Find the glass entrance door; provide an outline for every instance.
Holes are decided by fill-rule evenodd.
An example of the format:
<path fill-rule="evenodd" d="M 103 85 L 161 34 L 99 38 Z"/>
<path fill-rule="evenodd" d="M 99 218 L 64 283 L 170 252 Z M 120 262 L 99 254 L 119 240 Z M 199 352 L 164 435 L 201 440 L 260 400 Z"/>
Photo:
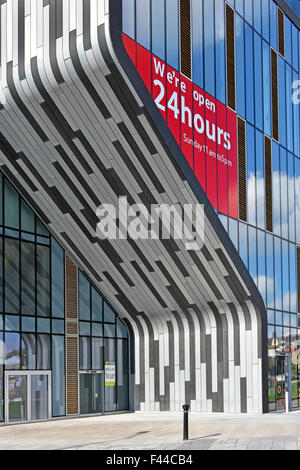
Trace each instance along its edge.
<path fill-rule="evenodd" d="M 5 421 L 10 424 L 31 421 L 46 420 L 51 417 L 51 372 L 6 372 L 5 381 Z"/>
<path fill-rule="evenodd" d="M 80 414 L 85 415 L 103 413 L 103 373 L 80 373 Z"/>
<path fill-rule="evenodd" d="M 28 420 L 28 383 L 27 376 L 25 375 L 9 374 L 7 377 L 7 388 L 6 392 L 7 402 L 7 414 L 6 412 L 7 421 L 11 423 L 23 422 Z"/>

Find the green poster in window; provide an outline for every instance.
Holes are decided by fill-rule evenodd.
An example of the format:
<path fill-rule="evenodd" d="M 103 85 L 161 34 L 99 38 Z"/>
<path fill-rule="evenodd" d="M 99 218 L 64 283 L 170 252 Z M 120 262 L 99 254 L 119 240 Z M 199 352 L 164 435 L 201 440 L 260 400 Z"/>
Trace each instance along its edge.
<path fill-rule="evenodd" d="M 114 387 L 116 384 L 116 368 L 115 363 L 107 362 L 105 364 L 105 387 Z"/>

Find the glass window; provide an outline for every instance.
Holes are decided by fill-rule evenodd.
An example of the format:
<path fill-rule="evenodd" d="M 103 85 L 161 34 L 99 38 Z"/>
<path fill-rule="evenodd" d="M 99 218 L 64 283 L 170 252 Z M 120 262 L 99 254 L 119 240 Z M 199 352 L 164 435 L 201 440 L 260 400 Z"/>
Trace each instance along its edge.
<path fill-rule="evenodd" d="M 165 0 L 152 0 L 152 51 L 155 55 L 165 61 Z"/>
<path fill-rule="evenodd" d="M 116 365 L 116 344 L 115 340 L 106 338 L 104 341 L 104 357 L 105 365 L 111 366 L 112 365 Z M 105 386 L 105 411 L 116 411 L 116 386 Z"/>
<path fill-rule="evenodd" d="M 280 141 L 281 145 L 286 146 L 287 139 L 286 116 L 286 80 L 285 61 L 278 54 L 278 75 L 280 79 L 281 86 L 278 87 L 278 95 L 279 113 L 278 111 L 279 117 L 279 131 Z"/>
<path fill-rule="evenodd" d="M 267 278 L 267 306 L 271 308 L 274 308 L 275 283 L 274 274 L 274 253 L 273 240 L 273 236 L 269 234 L 266 234 L 266 250 Z"/>
<path fill-rule="evenodd" d="M 235 8 L 238 13 L 243 17 L 244 15 L 244 0 L 235 0 Z"/>
<path fill-rule="evenodd" d="M 298 31 L 294 24 L 292 24 L 292 64 L 295 70 L 298 71 L 299 69 L 299 54 L 298 35 Z"/>
<path fill-rule="evenodd" d="M 249 271 L 252 277 L 256 283 L 257 285 L 257 237 L 256 239 L 257 232 L 255 228 L 251 227 L 249 227 Z"/>
<path fill-rule="evenodd" d="M 50 251 L 49 247 L 37 245 L 37 312 L 38 316 L 42 316 L 46 317 L 50 316 Z"/>
<path fill-rule="evenodd" d="M 215 0 L 215 27 L 216 35 L 215 33 L 216 51 L 216 81 L 217 79 L 216 88 L 216 98 L 223 103 L 226 104 L 226 83 L 225 60 L 225 15 L 224 0 Z"/>
<path fill-rule="evenodd" d="M 5 333 L 5 368 L 8 370 L 19 370 L 21 365 L 20 358 L 20 334 L 18 333 Z"/>
<path fill-rule="evenodd" d="M 92 324 L 92 336 L 103 336 L 102 325 L 103 324 L 93 323 Z"/>
<path fill-rule="evenodd" d="M 166 39 L 167 59 L 167 63 L 172 67 L 177 70 L 179 70 L 179 9 L 178 0 L 166 0 Z"/>
<path fill-rule="evenodd" d="M 133 39 L 135 39 L 135 0 L 123 0 L 122 3 L 123 9 L 123 13 L 122 17 L 123 21 L 123 32 L 129 36 Z"/>
<path fill-rule="evenodd" d="M 19 280 L 19 240 L 9 239 L 5 238 L 5 309 L 6 313 L 19 313 L 20 309 Z"/>
<path fill-rule="evenodd" d="M 270 41 L 271 45 L 276 52 L 278 49 L 278 19 L 277 14 L 278 16 L 277 10 L 277 6 L 273 0 L 270 0 Z"/>
<path fill-rule="evenodd" d="M 40 370 L 50 370 L 51 366 L 50 365 L 50 336 L 48 335 L 37 335 L 37 369 Z"/>
<path fill-rule="evenodd" d="M 203 0 L 204 16 L 205 19 L 204 24 L 204 59 L 205 81 L 205 91 L 211 95 L 215 97 L 215 48 L 214 46 L 215 42 L 214 7 L 214 3 L 210 0 Z"/>
<path fill-rule="evenodd" d="M 23 334 L 22 336 L 21 349 L 21 361 L 22 369 L 25 370 L 36 370 L 36 340 L 35 335 L 31 334 Z"/>
<path fill-rule="evenodd" d="M 300 127 L 300 118 L 299 109 L 300 105 L 298 100 L 292 100 L 293 116 L 293 123 L 294 129 L 297 131 L 293 132 L 294 138 L 294 152 L 296 156 L 300 157 L 300 132 L 296 130 L 298 129 L 299 131 Z M 299 83 L 299 76 L 297 72 L 293 71 L 293 82 L 298 83 Z M 297 96 L 299 97 L 299 91 Z M 296 89 L 299 89 L 299 85 L 298 88 Z"/>
<path fill-rule="evenodd" d="M 92 320 L 95 321 L 102 322 L 103 320 L 103 303 L 102 298 L 96 290 L 92 286 Z"/>
<path fill-rule="evenodd" d="M 251 125 L 247 124 L 246 126 L 247 132 L 247 200 L 248 220 L 249 224 L 256 225 L 256 171 L 255 152 L 255 148 L 254 129 Z"/>
<path fill-rule="evenodd" d="M 35 245 L 28 242 L 22 241 L 21 244 L 21 313 L 24 315 L 35 315 L 36 296 L 35 295 Z"/>
<path fill-rule="evenodd" d="M 43 236 L 46 237 L 50 237 L 50 233 L 49 232 L 42 222 L 37 218 L 36 219 L 36 227 L 37 235 Z"/>
<path fill-rule="evenodd" d="M 65 332 L 65 327 L 64 320 L 52 320 L 52 334 L 64 334 Z"/>
<path fill-rule="evenodd" d="M 296 313 L 297 311 L 297 280 L 296 259 L 296 246 L 290 243 L 289 246 L 289 267 L 290 273 L 289 271 L 290 283 L 290 311 Z"/>
<path fill-rule="evenodd" d="M 294 137 L 293 118 L 293 102 L 291 98 L 291 93 L 293 80 L 293 76 L 291 67 L 287 64 L 286 65 L 286 102 L 287 110 L 286 114 L 287 130 L 287 147 L 289 151 L 293 152 Z M 299 104 L 298 107 L 299 108 Z M 298 110 L 299 113 L 299 109 Z"/>
<path fill-rule="evenodd" d="M 258 256 L 258 288 L 260 292 L 263 299 L 264 303 L 266 303 L 266 257 L 265 236 L 265 232 L 259 230 L 258 233 L 258 248 L 257 252 Z"/>
<path fill-rule="evenodd" d="M 85 336 L 90 336 L 91 334 L 90 328 L 91 326 L 90 322 L 80 322 L 80 335 Z"/>
<path fill-rule="evenodd" d="M 116 323 L 117 329 L 117 337 L 120 338 L 124 338 L 124 339 L 128 338 L 127 328 L 126 327 L 123 322 L 121 322 L 118 318 Z"/>
<path fill-rule="evenodd" d="M 62 336 L 52 336 L 52 412 L 54 417 L 63 416 L 65 415 L 65 361 L 64 344 L 65 338 Z"/>
<path fill-rule="evenodd" d="M 127 410 L 129 407 L 129 386 L 128 371 L 129 367 L 128 360 L 128 346 L 127 342 L 119 339 L 117 342 L 117 372 L 118 370 L 117 377 L 117 385 L 118 389 L 117 398 L 118 398 L 117 407 L 118 410 Z"/>
<path fill-rule="evenodd" d="M 300 243 L 300 159 L 296 158 L 295 159 L 294 161 L 295 165 L 295 190 L 296 202 L 295 200 L 296 208 L 296 240 L 299 245 Z"/>
<path fill-rule="evenodd" d="M 21 317 L 22 323 L 22 331 L 25 332 L 35 332 L 36 320 L 34 317 Z"/>
<path fill-rule="evenodd" d="M 90 338 L 86 337 L 80 337 L 79 340 L 79 347 L 80 351 L 79 356 L 79 360 L 80 370 L 91 370 L 91 347 Z"/>
<path fill-rule="evenodd" d="M 245 3 L 245 18 L 248 22 L 249 24 L 253 25 L 253 5 L 252 0 L 246 0 Z"/>
<path fill-rule="evenodd" d="M 29 206 L 27 205 L 23 199 L 21 199 L 21 230 L 22 230 L 26 232 L 35 233 L 35 216 L 33 212 Z"/>
<path fill-rule="evenodd" d="M 246 22 L 245 27 L 245 50 L 247 51 L 245 63 L 246 75 L 246 94 L 245 92 L 246 98 L 246 114 L 248 122 L 254 125 L 254 67 L 253 60 L 254 62 L 253 43 L 253 30 Z"/>
<path fill-rule="evenodd" d="M 288 179 L 287 183 L 288 199 L 288 220 L 289 236 L 289 240 L 295 242 L 295 185 L 295 175 L 294 162 L 294 158 L 292 154 L 288 153 Z"/>
<path fill-rule="evenodd" d="M 229 218 L 229 235 L 237 251 L 238 251 L 238 223 L 236 220 Z"/>
<path fill-rule="evenodd" d="M 202 0 L 192 0 L 191 6 L 192 10 L 192 58 L 193 82 L 201 88 L 204 89 L 203 74 L 203 55 L 204 51 L 203 40 L 203 5 Z"/>
<path fill-rule="evenodd" d="M 261 1 L 262 0 L 255 0 L 253 1 L 254 17 L 254 26 L 257 31 L 257 32 L 261 33 L 262 18 Z"/>
<path fill-rule="evenodd" d="M 288 242 L 283 240 L 282 243 L 282 275 L 283 297 L 283 308 L 286 312 L 290 310 L 290 296 L 289 275 L 289 247 Z"/>
<path fill-rule="evenodd" d="M 262 34 L 264 38 L 267 42 L 269 42 L 270 32 L 270 17 L 269 4 L 269 0 L 262 0 Z"/>
<path fill-rule="evenodd" d="M 281 245 L 281 241 L 278 237 L 274 237 L 274 248 L 275 270 L 275 308 L 278 309 L 282 309 L 282 258 Z"/>
<path fill-rule="evenodd" d="M 6 315 L 5 318 L 5 327 L 6 331 L 14 331 L 18 332 L 20 329 L 20 317 L 16 316 L 12 316 Z"/>
<path fill-rule="evenodd" d="M 116 336 L 115 325 L 113 324 L 104 324 L 104 336 L 109 337 L 114 337 Z"/>
<path fill-rule="evenodd" d="M 137 18 L 136 22 L 137 28 L 137 42 L 144 47 L 149 50 L 150 48 L 150 0 L 139 0 L 136 4 L 136 12 Z"/>
<path fill-rule="evenodd" d="M 280 164 L 279 151 L 279 147 L 273 140 L 272 145 L 272 183 L 273 205 L 273 232 L 280 236 L 281 234 L 281 217 L 280 188 L 281 181 L 280 174 Z"/>
<path fill-rule="evenodd" d="M 51 250 L 52 272 L 51 280 L 52 288 L 52 316 L 59 318 L 64 318 L 65 310 L 64 287 L 65 281 L 64 277 L 65 264 L 65 260 L 64 251 L 58 243 L 51 237 L 51 244 L 52 252 Z"/>
<path fill-rule="evenodd" d="M 79 287 L 78 285 L 79 293 L 79 318 L 82 320 L 90 320 L 90 284 L 86 277 L 79 271 Z"/>
<path fill-rule="evenodd" d="M 270 57 L 270 49 L 268 44 L 263 40 L 263 81 L 264 103 L 264 133 L 271 137 L 271 80 Z"/>
<path fill-rule="evenodd" d="M 15 229 L 19 229 L 19 195 L 6 178 L 5 181 L 5 187 L 4 185 L 5 191 L 4 203 L 5 217 L 5 226 Z"/>
<path fill-rule="evenodd" d="M 264 155 L 264 136 L 260 131 L 256 130 L 255 136 L 256 146 L 256 186 L 257 218 L 257 226 L 260 228 L 265 229 L 265 171 L 264 158 L 261 157 Z"/>
<path fill-rule="evenodd" d="M 239 252 L 240 256 L 244 263 L 247 268 L 248 268 L 248 234 L 247 225 L 242 223 L 239 223 Z"/>
<path fill-rule="evenodd" d="M 92 369 L 95 370 L 103 370 L 104 366 L 103 365 L 103 339 L 101 338 L 92 338 Z"/>
<path fill-rule="evenodd" d="M 284 17 L 285 25 L 284 23 L 285 43 L 285 57 L 288 63 L 291 64 L 292 62 L 292 31 L 291 26 L 292 26 L 291 22 L 285 14 Z"/>
<path fill-rule="evenodd" d="M 235 15 L 236 29 L 236 84 L 237 106 L 237 112 L 240 116 L 244 118 L 246 117 L 246 113 L 245 96 L 246 96 L 245 89 L 246 80 L 245 73 L 245 43 L 244 22 L 239 15 Z"/>
<path fill-rule="evenodd" d="M 262 41 L 260 36 L 256 33 L 254 33 L 254 52 L 255 50 L 254 59 L 254 81 L 255 103 L 255 121 L 257 129 L 263 130 L 263 92 L 262 69 Z"/>
<path fill-rule="evenodd" d="M 288 238 L 288 218 L 289 220 L 288 211 L 287 185 L 288 184 L 287 171 L 287 155 L 285 150 L 280 146 L 280 169 L 281 187 L 280 185 L 281 191 L 281 234 L 283 238 Z"/>
<path fill-rule="evenodd" d="M 114 323 L 115 321 L 115 315 L 113 311 L 109 305 L 105 302 L 104 303 L 104 322 L 110 323 Z"/>
<path fill-rule="evenodd" d="M 3 316 L 4 315 L 0 314 L 0 330 L 3 330 L 4 329 L 4 325 Z"/>
<path fill-rule="evenodd" d="M 50 333 L 50 319 L 40 318 L 38 318 L 37 321 L 37 331 L 40 333 Z"/>
<path fill-rule="evenodd" d="M 268 310 L 267 314 L 268 316 L 268 323 L 271 324 L 275 324 L 275 312 L 272 310 Z"/>

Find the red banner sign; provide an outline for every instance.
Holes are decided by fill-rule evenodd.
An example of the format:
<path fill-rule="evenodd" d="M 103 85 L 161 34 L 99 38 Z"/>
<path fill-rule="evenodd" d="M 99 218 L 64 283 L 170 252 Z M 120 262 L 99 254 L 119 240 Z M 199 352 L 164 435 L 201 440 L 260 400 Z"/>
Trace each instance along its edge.
<path fill-rule="evenodd" d="M 190 80 L 182 75 L 128 37 L 123 34 L 125 48 L 138 70 L 162 115 L 178 143 L 181 147 L 182 151 L 213 206 L 224 214 L 238 219 L 237 162 L 237 118 L 235 113 L 220 102 L 203 91 Z"/>

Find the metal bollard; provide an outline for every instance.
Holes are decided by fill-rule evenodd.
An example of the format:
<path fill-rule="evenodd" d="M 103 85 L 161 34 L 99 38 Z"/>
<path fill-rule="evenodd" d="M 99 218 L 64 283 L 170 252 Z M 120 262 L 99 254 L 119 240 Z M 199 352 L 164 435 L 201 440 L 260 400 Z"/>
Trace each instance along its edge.
<path fill-rule="evenodd" d="M 183 419 L 183 440 L 189 440 L 188 420 L 188 414 L 190 406 L 187 404 L 183 405 L 184 416 Z"/>

